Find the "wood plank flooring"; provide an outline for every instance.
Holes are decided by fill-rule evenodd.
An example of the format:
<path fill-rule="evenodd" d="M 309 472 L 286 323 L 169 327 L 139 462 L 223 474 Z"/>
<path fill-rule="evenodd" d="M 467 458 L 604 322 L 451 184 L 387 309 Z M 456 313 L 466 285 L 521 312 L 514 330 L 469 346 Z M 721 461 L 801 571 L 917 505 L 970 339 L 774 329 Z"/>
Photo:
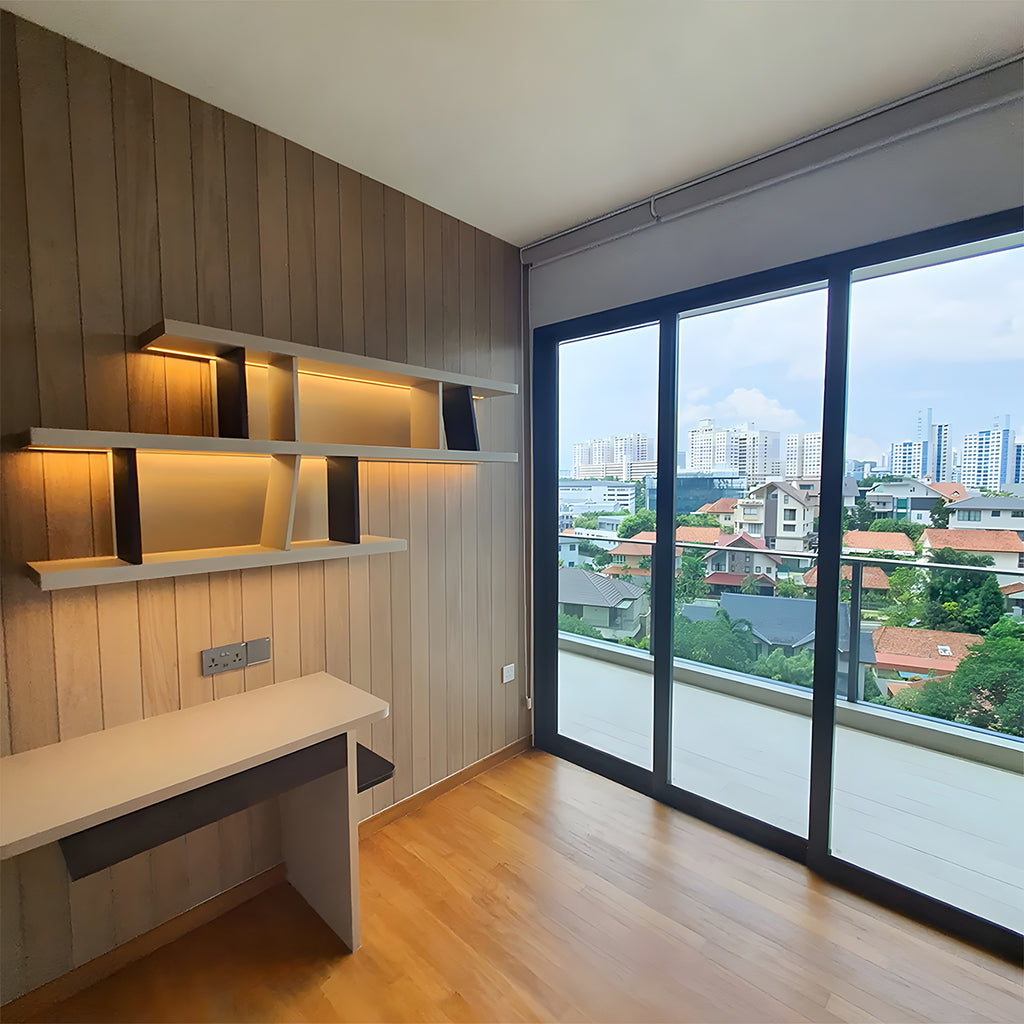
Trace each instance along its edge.
<path fill-rule="evenodd" d="M 820 881 L 799 866 L 546 754 L 531 750 L 385 826 L 362 842 L 363 946 L 356 955 L 345 955 L 339 941 L 289 886 L 277 887 L 36 1018 L 49 1021 L 789 1021 L 1017 1021 L 1024 1018 L 1020 970 L 989 955 Z"/>

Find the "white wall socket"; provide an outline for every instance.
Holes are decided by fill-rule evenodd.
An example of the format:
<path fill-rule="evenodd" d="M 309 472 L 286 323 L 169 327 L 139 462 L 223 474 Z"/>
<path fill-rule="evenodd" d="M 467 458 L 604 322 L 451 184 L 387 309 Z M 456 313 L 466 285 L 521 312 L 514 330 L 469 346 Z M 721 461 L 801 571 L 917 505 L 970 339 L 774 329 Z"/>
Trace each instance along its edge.
<path fill-rule="evenodd" d="M 508 683 L 515 680 L 515 667 L 514 663 L 503 666 L 502 671 L 502 683 Z"/>

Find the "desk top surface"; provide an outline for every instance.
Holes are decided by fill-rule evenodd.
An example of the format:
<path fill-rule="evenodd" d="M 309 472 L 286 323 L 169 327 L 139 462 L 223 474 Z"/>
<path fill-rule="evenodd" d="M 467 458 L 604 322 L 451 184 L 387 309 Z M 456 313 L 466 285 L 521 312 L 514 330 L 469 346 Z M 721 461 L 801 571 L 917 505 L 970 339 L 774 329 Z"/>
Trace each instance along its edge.
<path fill-rule="evenodd" d="M 0 857 L 5 859 L 355 729 L 362 724 L 388 716 L 388 703 L 331 675 L 321 672 L 20 753 L 0 760 Z"/>

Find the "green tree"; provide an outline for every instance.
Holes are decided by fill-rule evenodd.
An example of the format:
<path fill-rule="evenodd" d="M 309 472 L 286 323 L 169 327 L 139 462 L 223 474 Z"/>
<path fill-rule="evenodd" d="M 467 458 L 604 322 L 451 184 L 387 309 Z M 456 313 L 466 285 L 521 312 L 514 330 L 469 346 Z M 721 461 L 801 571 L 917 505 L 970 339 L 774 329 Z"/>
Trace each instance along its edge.
<path fill-rule="evenodd" d="M 999 731 L 1017 736 L 1024 736 L 1024 624 L 1005 615 L 989 628 L 982 642 L 971 647 L 968 655 L 951 675 L 943 679 L 929 680 L 920 692 L 920 698 L 914 710 L 934 717 Z"/>
<path fill-rule="evenodd" d="M 574 527 L 597 530 L 598 526 L 598 521 L 599 513 L 595 512 L 587 512 L 579 515 L 574 518 L 573 523 Z"/>
<path fill-rule="evenodd" d="M 788 598 L 800 598 L 803 594 L 803 589 L 791 580 L 782 580 L 776 587 L 774 596 Z"/>
<path fill-rule="evenodd" d="M 869 666 L 865 668 L 864 687 L 864 692 L 863 696 L 865 701 L 872 703 L 884 704 L 888 703 L 887 697 L 883 695 L 881 688 L 878 685 L 875 671 Z"/>
<path fill-rule="evenodd" d="M 603 550 L 594 557 L 594 564 L 600 567 L 604 567 L 611 563 L 612 557 L 608 552 Z"/>
<path fill-rule="evenodd" d="M 740 592 L 744 594 L 753 594 L 755 595 L 760 593 L 761 582 L 756 576 L 750 575 L 744 578 L 740 586 Z"/>
<path fill-rule="evenodd" d="M 950 547 L 932 550 L 930 557 L 933 562 L 958 568 L 933 569 L 925 589 L 922 621 L 926 628 L 963 632 L 986 628 L 994 622 L 991 596 L 985 598 L 977 593 L 984 585 L 987 574 L 976 571 L 976 567 L 992 566 L 993 562 L 991 556 L 958 551 Z M 1002 615 L 1002 602 L 998 613 Z"/>
<path fill-rule="evenodd" d="M 594 639 L 603 639 L 601 633 L 593 626 L 585 622 L 580 618 L 559 612 L 557 622 L 557 631 L 575 634 Z"/>
<path fill-rule="evenodd" d="M 676 516 L 676 526 L 721 528 L 717 517 L 709 513 L 692 513 L 690 514 L 682 514 Z"/>
<path fill-rule="evenodd" d="M 947 503 L 945 499 L 941 499 L 935 503 L 930 512 L 929 517 L 931 528 L 940 529 L 948 529 L 950 512 Z"/>
<path fill-rule="evenodd" d="M 673 645 L 675 657 L 711 665 L 729 670 L 747 672 L 755 659 L 756 650 L 750 623 L 745 620 L 733 619 L 723 610 L 719 610 L 711 621 L 692 621 L 681 614 L 676 615 Z"/>
<path fill-rule="evenodd" d="M 655 511 L 645 509 L 624 517 L 618 527 L 618 536 L 622 538 L 630 538 L 641 532 L 653 532 L 656 528 L 656 520 Z"/>
<path fill-rule="evenodd" d="M 594 558 L 605 551 L 603 548 L 591 541 L 582 538 L 579 543 L 579 550 L 580 554 L 587 557 Z"/>
<path fill-rule="evenodd" d="M 767 654 L 763 654 L 758 657 L 750 671 L 754 675 L 808 688 L 813 686 L 814 656 L 812 651 L 805 649 L 789 657 L 778 647 Z"/>
<path fill-rule="evenodd" d="M 644 479 L 635 481 L 635 509 L 639 511 L 647 508 L 646 501 L 646 489 Z"/>
<path fill-rule="evenodd" d="M 916 543 L 925 529 L 924 524 L 913 523 L 904 518 L 899 520 L 883 519 L 875 519 L 868 528 L 870 532 L 902 533 L 912 541 Z"/>
<path fill-rule="evenodd" d="M 679 558 L 680 564 L 675 581 L 675 600 L 677 608 L 706 596 L 711 589 L 706 582 L 703 560 L 684 555 Z"/>

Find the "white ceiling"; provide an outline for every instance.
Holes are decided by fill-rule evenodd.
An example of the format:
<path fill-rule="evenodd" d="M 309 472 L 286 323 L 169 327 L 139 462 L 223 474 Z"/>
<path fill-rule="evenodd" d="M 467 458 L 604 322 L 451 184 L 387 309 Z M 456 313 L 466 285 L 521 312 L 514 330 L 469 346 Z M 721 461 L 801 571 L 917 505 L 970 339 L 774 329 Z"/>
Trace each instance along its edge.
<path fill-rule="evenodd" d="M 1024 0 L 807 0 L 734 0 L 494 0 L 487 2 L 304 0 L 148 0 L 0 0 L 0 5 L 341 162 L 513 243 L 525 244 L 652 193 L 748 157 L 894 99 L 1021 51 L 1024 40 Z"/>

